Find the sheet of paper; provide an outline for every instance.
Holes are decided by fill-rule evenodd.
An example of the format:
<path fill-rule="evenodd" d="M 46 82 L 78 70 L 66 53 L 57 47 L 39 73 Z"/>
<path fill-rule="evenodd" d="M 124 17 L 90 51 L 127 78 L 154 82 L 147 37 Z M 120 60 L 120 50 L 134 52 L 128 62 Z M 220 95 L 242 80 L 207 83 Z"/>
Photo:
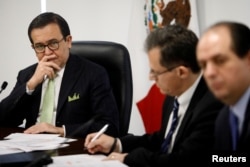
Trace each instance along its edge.
<path fill-rule="evenodd" d="M 13 133 L 9 135 L 4 138 L 4 139 L 8 139 L 19 140 L 20 138 L 25 139 L 32 139 L 30 138 L 35 139 L 52 139 L 56 137 L 60 137 L 59 136 L 58 134 L 33 134 L 17 133 Z"/>
<path fill-rule="evenodd" d="M 42 150 L 50 150 L 68 146 L 70 144 L 64 143 L 66 142 L 70 142 L 75 141 L 75 139 L 71 139 L 60 137 L 58 136 L 60 135 L 50 134 L 31 134 L 17 133 L 13 133 L 6 137 L 5 136 L 5 140 L 0 140 L 0 147 L 1 151 L 0 154 L 2 154 L 15 153 L 19 151 L 22 152 L 28 152 Z"/>
<path fill-rule="evenodd" d="M 60 156 L 52 157 L 53 161 L 53 163 L 47 166 L 50 167 L 80 167 L 78 166 L 85 167 L 127 167 L 127 166 L 119 161 L 115 160 L 104 161 L 102 160 L 106 157 L 103 155 L 97 155 L 79 154 L 75 154 L 77 155 L 72 155 Z"/>
<path fill-rule="evenodd" d="M 17 153 L 24 152 L 22 150 L 13 148 L 9 148 L 8 146 L 4 145 L 1 144 L 1 141 L 0 143 L 0 155 L 9 154 Z"/>

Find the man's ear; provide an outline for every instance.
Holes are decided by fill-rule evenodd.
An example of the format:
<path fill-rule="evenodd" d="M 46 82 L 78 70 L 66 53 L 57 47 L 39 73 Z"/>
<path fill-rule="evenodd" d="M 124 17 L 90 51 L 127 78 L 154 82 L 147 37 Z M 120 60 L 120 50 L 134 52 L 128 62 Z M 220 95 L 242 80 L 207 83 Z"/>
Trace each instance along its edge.
<path fill-rule="evenodd" d="M 249 68 L 250 66 L 250 50 L 249 50 L 246 56 L 247 61 L 248 63 Z"/>
<path fill-rule="evenodd" d="M 69 34 L 66 38 L 66 42 L 68 43 L 68 47 L 71 48 L 72 46 L 72 36 L 70 35 Z"/>
<path fill-rule="evenodd" d="M 179 66 L 177 69 L 177 73 L 179 77 L 183 79 L 187 77 L 188 77 L 189 73 L 190 73 L 190 69 L 184 66 Z"/>

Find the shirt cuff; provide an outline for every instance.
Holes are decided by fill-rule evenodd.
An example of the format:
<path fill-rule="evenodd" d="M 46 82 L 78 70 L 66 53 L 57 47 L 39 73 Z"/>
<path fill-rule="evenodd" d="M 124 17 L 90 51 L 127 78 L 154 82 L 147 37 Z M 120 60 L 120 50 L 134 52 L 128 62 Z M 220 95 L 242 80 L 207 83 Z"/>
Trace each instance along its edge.
<path fill-rule="evenodd" d="M 120 139 L 118 139 L 117 143 L 118 141 L 118 152 L 121 153 L 122 153 L 122 145 Z"/>
<path fill-rule="evenodd" d="M 26 93 L 29 95 L 33 95 L 31 94 L 35 91 L 34 90 L 30 90 L 27 85 L 26 83 Z"/>
<path fill-rule="evenodd" d="M 62 127 L 64 132 L 64 136 L 62 137 L 66 137 L 66 129 L 64 124 Z"/>

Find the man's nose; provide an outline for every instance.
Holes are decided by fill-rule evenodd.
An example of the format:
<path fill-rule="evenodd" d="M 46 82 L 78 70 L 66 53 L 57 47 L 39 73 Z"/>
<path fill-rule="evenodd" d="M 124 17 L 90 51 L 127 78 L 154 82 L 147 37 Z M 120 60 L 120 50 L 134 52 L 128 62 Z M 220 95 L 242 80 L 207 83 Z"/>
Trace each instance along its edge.
<path fill-rule="evenodd" d="M 53 51 L 47 46 L 45 46 L 44 51 L 46 55 L 50 55 Z"/>

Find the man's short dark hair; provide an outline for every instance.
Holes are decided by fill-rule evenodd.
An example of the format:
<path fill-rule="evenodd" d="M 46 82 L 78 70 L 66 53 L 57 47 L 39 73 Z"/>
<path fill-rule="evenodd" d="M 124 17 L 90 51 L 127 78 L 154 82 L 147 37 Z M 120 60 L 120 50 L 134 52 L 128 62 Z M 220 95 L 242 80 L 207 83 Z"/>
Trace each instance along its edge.
<path fill-rule="evenodd" d="M 245 57 L 250 49 L 250 29 L 245 25 L 241 23 L 229 21 L 221 21 L 211 26 L 209 29 L 211 29 L 224 26 L 225 27 L 229 29 L 231 40 L 231 48 L 236 54 L 238 56 L 242 58 Z"/>
<path fill-rule="evenodd" d="M 62 34 L 65 40 L 67 36 L 70 35 L 70 30 L 68 24 L 64 18 L 57 14 L 52 12 L 46 12 L 39 15 L 33 19 L 28 28 L 28 36 L 31 43 L 33 44 L 33 41 L 31 37 L 31 31 L 36 28 L 40 28 L 44 27 L 49 24 L 52 23 L 54 23 L 58 25 Z"/>
<path fill-rule="evenodd" d="M 158 28 L 153 30 L 148 36 L 145 43 L 145 48 L 146 52 L 147 52 L 154 48 L 158 47 L 160 48 L 161 56 L 160 62 L 162 66 L 167 67 L 165 68 L 170 68 L 174 66 L 183 65 L 190 68 L 194 73 L 198 73 L 200 70 L 200 68 L 197 62 L 196 57 L 196 46 L 198 42 L 198 38 L 194 32 L 180 25 L 176 24 L 174 25 L 168 25 L 162 28 Z"/>

